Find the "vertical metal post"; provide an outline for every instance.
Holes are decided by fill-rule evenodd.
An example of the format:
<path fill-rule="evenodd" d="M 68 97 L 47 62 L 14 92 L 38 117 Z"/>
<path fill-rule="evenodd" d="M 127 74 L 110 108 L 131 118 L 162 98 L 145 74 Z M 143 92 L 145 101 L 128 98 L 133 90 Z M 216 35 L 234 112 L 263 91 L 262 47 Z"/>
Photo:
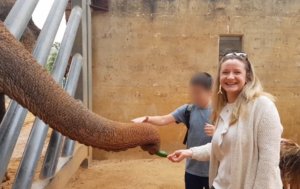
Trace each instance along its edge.
<path fill-rule="evenodd" d="M 83 19 L 85 19 L 85 21 L 83 25 L 83 40 L 85 48 L 85 56 L 83 53 L 83 57 L 85 57 L 86 69 L 85 73 L 83 73 L 83 77 L 87 78 L 82 81 L 86 82 L 84 84 L 84 91 L 86 91 L 87 101 L 87 106 L 91 111 L 92 109 L 92 30 L 91 11 L 90 4 L 91 4 L 90 0 L 86 0 L 88 1 L 83 1 L 83 6 L 85 6 L 85 13 Z"/>
<path fill-rule="evenodd" d="M 86 82 L 87 87 L 88 103 L 88 107 L 91 111 L 93 108 L 93 85 L 93 79 L 92 60 L 92 16 L 90 4 L 91 4 L 91 0 L 87 0 L 86 3 L 86 21 L 87 39 L 87 43 L 85 44 L 87 47 L 87 62 L 86 60 L 87 67 L 87 71 L 86 75 L 87 79 L 87 84 Z"/>
<path fill-rule="evenodd" d="M 90 109 L 92 109 L 92 69 L 92 58 L 91 54 L 92 50 L 91 51 L 92 46 L 91 33 L 91 19 L 90 0 L 84 0 L 86 1 L 78 0 L 72 0 L 72 5 L 81 6 L 83 10 L 82 23 L 77 35 L 76 41 L 74 45 L 73 52 L 76 52 L 82 54 L 83 58 L 83 66 L 79 83 L 76 95 L 75 96 L 83 100 L 83 103 Z"/>
<path fill-rule="evenodd" d="M 43 178 L 41 179 L 52 177 L 55 173 L 59 157 L 60 157 L 62 147 L 63 137 L 60 133 L 54 130 L 53 130 L 47 150 L 42 168 L 40 178 Z M 66 83 L 65 87 L 64 87 L 66 91 L 69 95 L 74 96 L 76 89 L 80 73 L 82 66 L 82 56 L 76 53 L 73 57 L 70 69 Z"/>
<path fill-rule="evenodd" d="M 27 189 L 31 187 L 33 177 L 41 152 L 42 152 L 43 144 L 46 138 L 48 127 L 45 123 L 38 118 L 36 118 L 33 127 L 26 145 L 24 153 L 17 173 L 15 182 L 12 189 L 17 189 L 21 188 L 23 189 Z M 56 60 L 54 69 L 52 75 L 56 82 L 61 83 L 63 79 L 70 55 L 80 21 L 82 12 L 80 7 L 74 7 L 71 13 L 61 45 L 58 56 Z"/>
<path fill-rule="evenodd" d="M 4 176 L 6 170 L 14 148 L 16 144 L 19 135 L 27 113 L 28 111 L 14 101 L 12 101 L 6 113 L 0 126 L 0 160 L 1 164 L 0 169 L 0 180 L 2 180 Z M 37 61 L 39 63 L 43 65 L 47 62 L 47 57 L 49 53 L 59 26 L 60 20 L 62 19 L 66 5 L 68 0 L 55 0 L 46 21 L 47 25 L 43 28 L 38 39 L 38 41 L 33 54 Z M 25 7 L 29 6 L 25 3 L 25 0 L 18 0 L 15 6 L 14 10 L 7 19 L 7 27 L 14 30 L 17 35 L 24 30 L 26 26 L 24 26 L 24 29 L 18 26 L 15 26 L 19 29 L 12 28 L 16 25 L 12 20 L 14 19 L 18 19 L 25 22 L 23 19 L 28 15 L 24 13 L 25 15 L 21 14 L 20 16 L 24 16 L 24 18 L 14 17 L 18 15 L 18 11 L 22 12 L 23 3 Z M 50 28 L 46 26 L 49 24 Z M 57 6 L 62 8 L 58 9 Z M 27 8 L 26 11 L 30 12 Z M 57 25 L 51 25 L 57 23 Z M 13 23 L 15 24 L 8 24 Z"/>

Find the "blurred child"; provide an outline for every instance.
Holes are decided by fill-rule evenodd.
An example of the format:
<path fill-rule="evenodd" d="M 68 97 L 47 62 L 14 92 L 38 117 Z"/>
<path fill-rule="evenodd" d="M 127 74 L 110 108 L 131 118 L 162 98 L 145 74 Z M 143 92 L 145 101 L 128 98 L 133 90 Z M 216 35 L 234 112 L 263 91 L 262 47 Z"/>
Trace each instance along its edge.
<path fill-rule="evenodd" d="M 212 87 L 212 79 L 211 75 L 205 72 L 201 72 L 196 74 L 191 78 L 190 83 L 190 95 L 192 103 L 183 105 L 178 108 L 173 112 L 169 114 L 161 116 L 145 116 L 137 118 L 132 120 L 133 122 L 140 123 L 144 122 L 153 124 L 159 126 L 163 126 L 172 123 L 181 123 L 185 124 L 187 128 L 187 132 L 184 140 L 184 144 L 189 148 L 206 144 L 211 142 L 211 136 L 213 135 L 215 127 L 213 125 L 209 124 L 212 111 L 210 101 L 211 103 Z M 185 189 L 209 189 L 208 178 L 209 162 L 201 162 L 191 159 L 187 159 L 186 163 L 185 178 Z"/>

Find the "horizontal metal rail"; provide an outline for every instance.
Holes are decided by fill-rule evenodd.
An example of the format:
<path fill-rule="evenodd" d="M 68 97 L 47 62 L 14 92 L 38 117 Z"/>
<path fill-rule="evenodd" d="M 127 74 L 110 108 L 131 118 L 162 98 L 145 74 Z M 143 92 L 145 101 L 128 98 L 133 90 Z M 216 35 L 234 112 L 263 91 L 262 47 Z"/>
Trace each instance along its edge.
<path fill-rule="evenodd" d="M 43 121 L 38 118 L 36 118 L 29 138 L 26 145 L 24 154 L 21 161 L 19 168 L 17 172 L 16 179 L 13 188 L 16 189 L 22 188 L 23 189 L 27 189 L 31 187 L 34 174 L 38 161 L 42 151 L 43 145 L 45 141 L 47 135 L 48 127 Z M 66 70 L 73 45 L 78 28 L 81 18 L 82 11 L 80 7 L 74 7 L 72 10 L 60 48 L 57 59 L 56 58 L 54 69 L 52 73 L 53 78 L 57 83 L 61 84 Z"/>
<path fill-rule="evenodd" d="M 45 157 L 42 168 L 40 176 L 41 179 L 48 178 L 54 176 L 57 166 L 58 161 L 61 154 L 63 139 L 64 137 L 57 131 L 53 130 L 51 136 L 50 140 Z M 69 95 L 74 96 L 75 94 L 79 78 L 82 66 L 82 56 L 76 53 L 73 57 L 72 61 L 67 80 L 65 86 L 65 90 Z"/>
<path fill-rule="evenodd" d="M 0 160 L 1 164 L 0 169 L 0 180 L 2 180 L 4 176 L 10 159 L 15 146 L 22 127 L 28 110 L 25 109 L 14 101 L 12 101 L 6 113 L 0 126 Z M 45 64 L 56 34 L 59 26 L 59 24 L 53 25 L 51 24 L 60 23 L 63 16 L 66 5 L 68 0 L 55 0 L 53 5 L 47 18 L 46 23 L 41 32 L 34 50 L 33 56 L 36 58 L 37 62 L 43 65 Z M 24 33 L 23 32 L 27 25 L 21 27 L 16 24 L 14 20 L 20 20 L 24 22 L 32 17 L 27 15 L 32 13 L 32 5 L 30 6 L 22 0 L 18 0 L 12 9 L 13 12 L 9 13 L 9 15 L 5 22 L 7 26 L 10 31 L 15 31 L 15 36 L 18 37 L 19 33 Z M 31 0 L 27 2 L 30 4 L 35 3 L 35 1 Z M 23 14 L 24 18 L 16 16 L 22 16 Z M 22 11 L 27 12 L 21 14 Z M 24 7 L 20 6 L 24 4 Z"/>

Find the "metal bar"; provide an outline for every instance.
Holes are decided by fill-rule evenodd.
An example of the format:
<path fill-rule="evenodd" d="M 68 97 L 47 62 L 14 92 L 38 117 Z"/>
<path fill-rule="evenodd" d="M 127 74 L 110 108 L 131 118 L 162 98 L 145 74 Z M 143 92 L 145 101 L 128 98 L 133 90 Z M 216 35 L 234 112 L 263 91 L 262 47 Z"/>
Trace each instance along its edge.
<path fill-rule="evenodd" d="M 48 126 L 38 118 L 36 118 L 35 123 L 28 139 L 22 159 L 18 170 L 16 176 L 15 182 L 12 189 L 17 189 L 21 188 L 23 189 L 27 189 L 31 187 L 34 173 L 40 156 L 42 151 L 43 145 L 47 135 Z M 56 82 L 61 83 L 66 70 L 71 51 L 75 38 L 75 34 L 78 28 L 80 21 L 82 12 L 80 7 L 76 7 L 72 10 L 61 45 L 52 75 Z"/>
<path fill-rule="evenodd" d="M 88 33 L 87 13 L 86 15 L 87 10 L 87 6 L 85 1 L 81 1 L 81 4 L 84 10 L 84 14 L 82 20 L 82 29 L 81 27 L 82 33 L 82 42 L 81 46 L 82 50 L 82 54 L 84 59 L 85 64 L 83 65 L 82 74 L 82 78 L 83 96 L 83 101 L 86 105 L 89 109 L 90 108 L 89 97 L 88 80 L 89 80 L 88 75 L 88 45 L 87 47 L 88 41 Z"/>
<path fill-rule="evenodd" d="M 68 62 L 72 49 L 76 35 L 81 19 L 82 13 L 82 9 L 79 7 L 77 6 L 73 8 L 70 15 L 69 21 L 66 27 L 66 31 L 62 40 L 61 47 L 59 53 L 57 57 L 56 62 L 61 62 L 65 61 Z M 64 75 L 65 71 L 64 71 L 61 69 L 54 73 L 53 71 L 53 76 L 56 80 L 57 81 L 62 79 Z M 60 66 L 57 64 L 55 64 L 53 69 L 55 70 L 57 66 Z"/>
<path fill-rule="evenodd" d="M 91 111 L 92 109 L 92 100 L 93 102 L 92 95 L 92 77 L 93 79 L 92 74 L 92 22 L 91 13 L 91 9 L 89 6 L 91 2 L 88 0 L 86 5 L 86 9 L 87 27 L 86 26 L 87 34 L 87 45 L 86 43 L 87 49 L 87 63 L 86 61 L 87 67 L 87 84 L 85 85 L 89 86 L 87 88 L 88 103 L 88 107 Z"/>
<path fill-rule="evenodd" d="M 3 120 L 0 125 L 0 147 L 1 145 L 3 136 L 4 137 L 5 132 L 3 132 L 7 130 L 7 126 L 11 124 L 9 121 L 12 120 L 14 115 L 15 115 L 15 114 L 14 110 L 15 111 L 18 104 L 16 103 L 12 103 L 12 101 L 10 101 L 8 108 L 8 110 L 11 110 L 11 113 L 7 113 L 7 111 L 3 118 Z M 1 153 L 1 148 L 0 151 Z"/>
<path fill-rule="evenodd" d="M 64 157 L 72 156 L 74 151 L 75 145 L 75 141 L 74 141 L 67 137 L 65 137 L 64 143 L 61 156 Z M 78 78 L 76 82 L 76 86 L 73 87 L 76 88 L 77 88 L 77 83 L 78 85 L 79 78 L 81 71 L 81 69 L 79 69 L 77 75 L 78 73 Z M 67 92 L 70 89 L 66 89 Z M 74 92 L 74 96 L 76 91 L 76 89 Z"/>
<path fill-rule="evenodd" d="M 40 176 L 41 179 L 48 178 L 54 176 L 59 158 L 61 154 L 62 145 L 64 137 L 57 131 L 53 130 L 51 136 L 50 140 L 45 157 L 42 168 Z M 64 87 L 66 91 L 69 95 L 74 96 L 79 78 L 80 73 L 82 66 L 82 56 L 76 53 L 73 57 L 70 69 L 66 83 L 65 87 Z"/>
<path fill-rule="evenodd" d="M 79 54 L 75 54 L 73 57 L 75 58 L 74 63 L 71 63 L 76 65 L 71 65 L 71 67 L 69 73 L 69 77 L 71 77 L 67 79 L 66 84 L 65 91 L 72 96 L 74 96 L 78 82 L 80 74 L 80 73 L 82 66 L 82 59 L 83 59 L 81 55 Z"/>
<path fill-rule="evenodd" d="M 56 169 L 59 157 L 62 149 L 62 145 L 63 137 L 60 133 L 54 130 L 53 130 L 51 134 L 50 142 L 49 143 L 45 157 L 41 171 L 40 175 L 40 179 L 43 179 L 51 177 L 55 174 Z"/>
<path fill-rule="evenodd" d="M 4 22 L 5 25 L 8 29 L 15 37 L 15 38 L 19 40 L 24 32 L 27 25 L 31 18 L 33 12 L 38 2 L 38 0 L 17 0 L 16 2 L 9 13 Z"/>
<path fill-rule="evenodd" d="M 14 101 L 12 101 L 9 107 L 3 120 L 0 125 L 0 160 L 1 164 L 0 169 L 0 180 L 2 180 L 5 174 L 7 167 L 15 146 L 22 127 L 28 110 L 25 109 Z M 47 56 L 43 56 L 46 54 L 48 55 L 50 51 L 52 45 L 58 28 L 57 26 L 51 26 L 54 28 L 50 29 L 45 25 L 42 30 L 37 43 L 36 47 L 35 47 L 33 56 L 35 57 L 38 63 L 44 64 L 47 60 Z M 59 23 L 64 13 L 64 9 L 60 9 L 58 10 L 52 7 L 48 16 L 47 19 L 48 20 L 54 19 L 52 22 L 46 21 L 47 24 L 52 24 L 57 22 Z M 58 4 L 62 6 L 66 6 L 68 0 L 55 0 L 54 5 Z M 17 1 L 26 4 L 22 0 Z M 41 44 L 43 44 L 43 48 L 41 48 Z M 15 19 L 20 19 L 19 17 Z"/>
<path fill-rule="evenodd" d="M 74 141 L 69 138 L 65 137 L 64 146 L 63 144 L 62 155 L 60 156 L 65 157 L 72 156 L 74 151 L 75 145 L 75 141 Z"/>
<path fill-rule="evenodd" d="M 87 73 L 83 75 L 87 78 L 83 79 L 84 85 L 85 86 L 91 86 L 92 84 L 92 52 L 91 27 L 91 8 L 89 7 L 91 3 L 90 0 L 86 0 L 88 1 L 83 1 L 82 0 L 81 5 L 86 7 L 85 15 L 82 19 L 86 20 L 86 24 L 82 24 L 82 30 L 86 30 L 86 31 L 86 35 L 82 35 L 87 37 L 86 39 L 86 43 L 84 43 L 85 40 L 82 41 L 83 45 L 86 45 L 87 52 L 86 57 L 87 55 L 87 58 L 85 62 L 85 66 L 87 67 Z M 75 145 L 75 141 L 72 140 L 66 137 L 64 143 L 62 154 L 62 157 L 67 157 L 72 155 L 74 150 Z M 87 92 L 86 97 L 87 95 L 86 106 L 90 109 L 92 109 L 92 87 L 87 87 Z M 85 32 L 81 32 L 84 33 L 85 33 Z"/>
<path fill-rule="evenodd" d="M 51 49 L 51 45 L 52 45 L 59 27 L 64 14 L 64 12 L 68 2 L 68 0 L 55 0 L 48 15 L 43 27 L 43 29 L 40 34 L 37 40 L 36 47 L 33 53 L 39 63 L 44 66 L 48 57 L 49 53 Z M 37 55 L 36 51 L 40 51 L 44 53 L 40 53 Z M 40 60 L 46 60 L 44 61 L 39 61 Z M 52 44 L 50 45 L 47 44 Z"/>

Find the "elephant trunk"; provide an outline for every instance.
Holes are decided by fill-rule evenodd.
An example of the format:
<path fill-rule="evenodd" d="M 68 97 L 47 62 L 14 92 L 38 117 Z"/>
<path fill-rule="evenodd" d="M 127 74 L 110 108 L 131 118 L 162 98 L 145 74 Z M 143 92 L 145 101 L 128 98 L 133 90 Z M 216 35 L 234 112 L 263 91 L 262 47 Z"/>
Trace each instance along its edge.
<path fill-rule="evenodd" d="M 4 93 L 16 101 L 35 115 L 41 119 L 51 127 L 68 137 L 86 145 L 110 151 L 118 151 L 139 146 L 153 154 L 159 150 L 160 138 L 156 128 L 148 124 L 121 123 L 109 120 L 98 115 L 90 111 L 80 103 L 67 94 L 51 77 L 41 66 L 37 64 L 35 60 L 29 52 L 25 50 L 21 43 L 19 42 L 11 35 L 2 22 L 0 22 L 0 92 Z"/>

